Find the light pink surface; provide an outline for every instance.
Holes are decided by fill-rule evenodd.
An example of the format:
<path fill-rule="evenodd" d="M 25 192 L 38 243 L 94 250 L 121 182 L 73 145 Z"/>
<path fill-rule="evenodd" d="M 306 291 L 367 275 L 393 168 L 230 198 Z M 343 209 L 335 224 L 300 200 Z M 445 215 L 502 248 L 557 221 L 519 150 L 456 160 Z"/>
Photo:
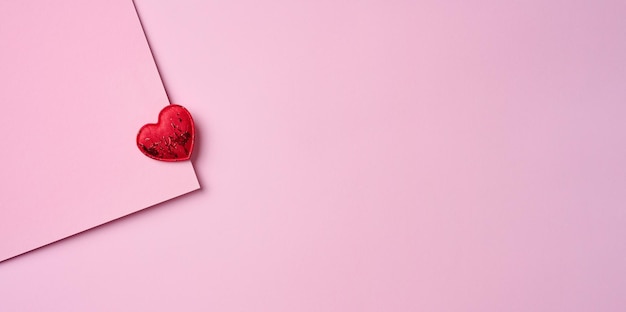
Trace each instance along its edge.
<path fill-rule="evenodd" d="M 156 121 L 159 111 L 169 103 L 132 2 L 124 0 L 116 0 L 90 4 L 79 0 L 58 1 L 3 1 L 0 5 L 0 91 L 2 150 L 0 154 L 0 261 L 199 188 L 191 162 L 164 164 L 146 157 L 137 150 L 135 138 L 142 124 Z"/>
<path fill-rule="evenodd" d="M 626 39 L 623 1 L 259 1 L 140 1 L 136 1 L 172 99 L 189 107 L 200 130 L 195 166 L 204 189 L 48 247 L 0 264 L 0 311 L 300 311 L 626 311 L 626 144 Z"/>

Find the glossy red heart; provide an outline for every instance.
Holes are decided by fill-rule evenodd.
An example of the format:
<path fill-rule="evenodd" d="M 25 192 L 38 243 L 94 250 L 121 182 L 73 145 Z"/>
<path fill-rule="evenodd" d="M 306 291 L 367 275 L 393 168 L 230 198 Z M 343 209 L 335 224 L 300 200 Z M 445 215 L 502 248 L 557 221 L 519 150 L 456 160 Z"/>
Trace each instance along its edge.
<path fill-rule="evenodd" d="M 194 124 L 190 112 L 182 106 L 176 104 L 172 104 L 162 109 L 156 124 L 145 124 L 139 131 L 137 137 L 137 145 L 140 151 L 147 156 L 154 159 L 164 161 L 182 161 L 190 159 L 191 154 L 194 146 Z"/>

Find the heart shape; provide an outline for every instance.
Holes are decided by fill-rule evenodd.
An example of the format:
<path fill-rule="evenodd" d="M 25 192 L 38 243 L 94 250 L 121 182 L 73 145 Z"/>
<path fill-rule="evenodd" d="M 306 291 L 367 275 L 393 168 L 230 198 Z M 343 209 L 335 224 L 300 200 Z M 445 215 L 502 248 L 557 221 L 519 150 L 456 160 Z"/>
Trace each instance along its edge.
<path fill-rule="evenodd" d="M 154 159 L 164 161 L 182 161 L 190 159 L 194 144 L 195 131 L 193 120 L 189 111 L 182 106 L 176 104 L 172 104 L 162 109 L 156 124 L 145 124 L 139 131 L 137 137 L 137 145 L 140 151 L 147 156 Z"/>

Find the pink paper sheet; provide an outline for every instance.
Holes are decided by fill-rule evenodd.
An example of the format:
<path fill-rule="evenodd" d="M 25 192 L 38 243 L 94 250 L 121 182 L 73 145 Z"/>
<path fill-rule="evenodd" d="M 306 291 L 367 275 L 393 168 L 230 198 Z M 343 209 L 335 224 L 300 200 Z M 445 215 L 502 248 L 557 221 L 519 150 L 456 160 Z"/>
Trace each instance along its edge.
<path fill-rule="evenodd" d="M 163 163 L 147 158 L 138 151 L 134 141 L 137 131 L 143 124 L 156 121 L 159 110 L 169 103 L 132 1 L 120 0 L 94 2 L 77 0 L 49 1 L 2 1 L 0 5 L 0 86 L 2 117 L 0 128 L 3 146 L 0 155 L 0 261 L 200 188 L 191 162 Z"/>

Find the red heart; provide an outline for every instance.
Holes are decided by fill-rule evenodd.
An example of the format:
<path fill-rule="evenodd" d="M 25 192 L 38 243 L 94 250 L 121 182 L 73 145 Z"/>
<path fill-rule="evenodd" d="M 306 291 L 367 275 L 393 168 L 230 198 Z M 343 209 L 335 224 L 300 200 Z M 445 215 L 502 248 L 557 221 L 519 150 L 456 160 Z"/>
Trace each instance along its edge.
<path fill-rule="evenodd" d="M 194 146 L 194 125 L 192 117 L 188 110 L 181 106 L 176 104 L 171 104 L 160 111 L 157 124 L 145 124 L 139 131 L 137 137 L 137 145 L 142 153 L 151 158 L 164 161 L 182 161 L 190 159 L 191 154 Z"/>

